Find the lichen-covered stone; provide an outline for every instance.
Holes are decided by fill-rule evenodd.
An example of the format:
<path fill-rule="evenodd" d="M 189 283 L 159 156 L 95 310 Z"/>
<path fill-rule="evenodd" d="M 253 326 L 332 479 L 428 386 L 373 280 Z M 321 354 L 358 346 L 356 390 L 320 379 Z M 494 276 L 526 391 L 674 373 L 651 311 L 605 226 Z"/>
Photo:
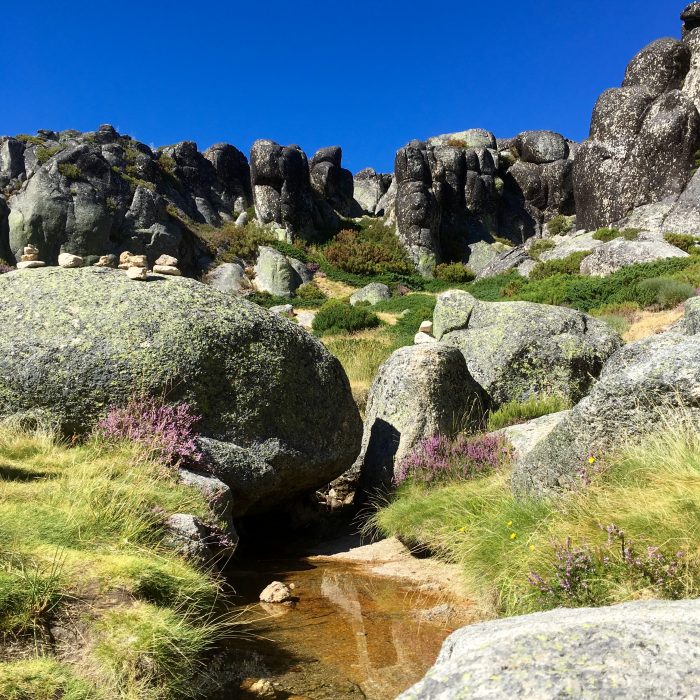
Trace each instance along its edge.
<path fill-rule="evenodd" d="M 455 632 L 446 640 L 436 663 L 420 682 L 399 696 L 399 700 L 500 700 L 504 698 L 530 698 L 534 700 L 557 700 L 568 697 L 586 700 L 615 699 L 656 700 L 660 698 L 680 700 L 700 696 L 700 666 L 697 661 L 700 641 L 700 602 L 696 600 L 681 601 L 639 601 L 610 607 L 577 609 L 562 609 L 471 625 Z"/>
<path fill-rule="evenodd" d="M 299 492 L 327 483 L 352 465 L 360 446 L 361 424 L 346 376 L 339 362 L 308 332 L 270 314 L 267 310 L 185 278 L 153 277 L 136 285 L 118 271 L 93 267 L 71 270 L 48 268 L 31 273 L 13 272 L 0 276 L 0 324 L 11 331 L 0 335 L 0 415 L 43 412 L 54 418 L 67 434 L 88 432 L 112 404 L 124 404 L 134 392 L 188 402 L 202 418 L 198 427 L 203 436 L 226 446 L 248 450 L 267 466 L 275 485 L 261 500 L 246 492 L 247 509 L 264 509 Z M 237 489 L 246 479 L 245 463 L 235 479 L 224 463 L 216 465 L 238 502 Z"/>
<path fill-rule="evenodd" d="M 512 400 L 521 401 L 536 395 L 554 394 L 577 401 L 586 393 L 595 377 L 599 375 L 605 361 L 622 344 L 619 336 L 605 323 L 573 309 L 526 302 L 482 302 L 465 292 L 450 291 L 438 297 L 434 319 L 436 337 L 444 343 L 459 349 L 466 359 L 469 372 L 497 406 Z"/>
<path fill-rule="evenodd" d="M 440 434 L 453 435 L 461 429 L 476 425 L 482 416 L 485 405 L 483 393 L 470 375 L 463 357 L 457 350 L 437 343 L 427 343 L 402 348 L 394 352 L 382 366 L 372 385 L 368 399 L 361 452 L 353 469 L 360 474 L 360 483 L 365 493 L 389 489 L 393 483 L 395 467 L 421 439 Z"/>
<path fill-rule="evenodd" d="M 637 438 L 658 428 L 661 420 L 672 421 L 674 411 L 682 410 L 688 415 L 700 417 L 700 338 L 697 317 L 700 313 L 700 297 L 686 302 L 688 311 L 684 321 L 669 331 L 625 346 L 609 359 L 599 380 L 590 392 L 527 457 L 517 462 L 513 475 L 513 487 L 517 493 L 545 493 L 572 487 L 579 483 L 578 473 L 590 455 L 601 457 L 629 438 Z"/>
<path fill-rule="evenodd" d="M 350 302 L 353 306 L 359 303 L 364 302 L 374 305 L 391 298 L 391 292 L 388 286 L 382 283 L 371 283 L 352 294 L 350 298 Z"/>
<path fill-rule="evenodd" d="M 583 259 L 580 266 L 581 274 L 596 276 L 604 276 L 612 273 L 627 265 L 650 262 L 671 258 L 689 257 L 687 253 L 663 240 L 635 240 L 629 241 L 622 238 L 617 238 L 596 248 L 591 254 Z"/>

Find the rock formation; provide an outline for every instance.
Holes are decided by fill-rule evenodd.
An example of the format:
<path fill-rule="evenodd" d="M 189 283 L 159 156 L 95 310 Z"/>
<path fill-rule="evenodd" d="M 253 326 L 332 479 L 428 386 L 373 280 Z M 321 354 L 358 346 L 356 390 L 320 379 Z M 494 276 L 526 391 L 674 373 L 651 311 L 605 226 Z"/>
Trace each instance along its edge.
<path fill-rule="evenodd" d="M 606 361 L 621 346 L 621 338 L 605 323 L 572 309 L 527 302 L 480 302 L 467 292 L 449 291 L 439 295 L 433 318 L 435 336 L 441 343 L 458 348 L 465 357 L 470 373 L 487 394 L 496 407 L 511 400 L 522 401 L 534 396 L 556 395 L 577 401 L 585 395 Z"/>
<path fill-rule="evenodd" d="M 692 176 L 700 135 L 700 33 L 697 22 L 697 3 L 692 3 L 681 16 L 685 22 L 682 41 L 670 38 L 658 39 L 642 49 L 628 65 L 622 87 L 608 90 L 601 95 L 593 112 L 589 138 L 579 149 L 574 170 L 577 226 L 591 230 L 631 217 L 641 228 L 690 233 L 700 233 L 700 208 L 696 194 L 700 185 Z"/>
<path fill-rule="evenodd" d="M 470 246 L 497 234 L 519 243 L 538 233 L 547 220 L 559 214 L 573 214 L 573 187 L 572 178 L 574 149 L 561 135 L 546 131 L 522 133 L 517 138 L 498 142 L 490 131 L 474 130 L 431 138 L 427 142 L 413 141 L 398 151 L 395 164 L 397 189 L 395 206 L 398 235 L 421 273 L 430 274 L 435 264 L 447 260 L 469 260 L 471 253 Z"/>
<path fill-rule="evenodd" d="M 533 451 L 517 463 L 513 475 L 513 487 L 519 493 L 545 493 L 575 486 L 580 483 L 579 472 L 590 455 L 601 457 L 628 438 L 634 438 L 652 432 L 659 424 L 673 419 L 673 413 L 680 411 L 697 420 L 700 415 L 700 346 L 698 335 L 700 331 L 700 297 L 686 301 L 686 318 L 668 332 L 641 340 L 623 347 L 608 360 L 598 381 L 592 389 Z"/>
<path fill-rule="evenodd" d="M 69 270 L 51 267 L 29 273 L 18 271 L 0 275 L 0 323 L 13 331 L 0 335 L 0 415 L 46 415 L 68 434 L 88 433 L 110 405 L 124 403 L 137 391 L 153 396 L 185 401 L 202 417 L 199 428 L 210 471 L 232 489 L 236 515 L 268 509 L 298 493 L 324 485 L 349 468 L 360 450 L 361 421 L 345 374 L 339 362 L 307 332 L 259 307 L 183 277 L 155 278 L 136 284 L 119 271 L 94 267 Z"/>
<path fill-rule="evenodd" d="M 553 700 L 567 696 L 587 699 L 602 698 L 685 698 L 700 695 L 700 678 L 697 667 L 697 646 L 700 641 L 700 603 L 695 600 L 681 601 L 640 601 L 609 607 L 570 610 L 562 609 L 471 625 L 455 632 L 446 640 L 436 663 L 421 682 L 399 696 L 399 700 L 478 698 L 482 700 L 499 700 L 503 698 L 536 698 L 540 700 Z"/>

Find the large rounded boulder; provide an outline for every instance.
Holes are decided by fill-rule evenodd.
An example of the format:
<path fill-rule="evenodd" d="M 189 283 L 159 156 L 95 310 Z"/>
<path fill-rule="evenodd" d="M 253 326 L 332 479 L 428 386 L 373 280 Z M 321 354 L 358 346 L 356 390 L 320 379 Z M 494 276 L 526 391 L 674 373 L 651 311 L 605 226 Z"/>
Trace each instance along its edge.
<path fill-rule="evenodd" d="M 441 343 L 458 348 L 464 356 L 470 373 L 484 390 L 496 407 L 510 401 L 522 401 L 539 395 L 558 395 L 575 402 L 583 397 L 599 375 L 605 362 L 621 346 L 621 339 L 606 323 L 573 309 L 521 301 L 511 302 L 482 302 L 465 291 L 451 290 L 438 297 L 433 319 L 435 336 Z"/>
<path fill-rule="evenodd" d="M 111 405 L 125 404 L 133 395 L 166 396 L 168 401 L 187 401 L 201 417 L 199 428 L 211 471 L 233 489 L 235 514 L 263 510 L 298 493 L 327 483 L 351 466 L 360 449 L 361 423 L 343 367 L 317 340 L 291 322 L 274 317 L 268 311 L 189 279 L 153 276 L 146 282 L 133 282 L 121 271 L 98 268 L 73 269 L 50 268 L 0 275 L 0 324 L 4 330 L 0 338 L 0 414 L 47 413 L 68 434 L 88 433 Z"/>

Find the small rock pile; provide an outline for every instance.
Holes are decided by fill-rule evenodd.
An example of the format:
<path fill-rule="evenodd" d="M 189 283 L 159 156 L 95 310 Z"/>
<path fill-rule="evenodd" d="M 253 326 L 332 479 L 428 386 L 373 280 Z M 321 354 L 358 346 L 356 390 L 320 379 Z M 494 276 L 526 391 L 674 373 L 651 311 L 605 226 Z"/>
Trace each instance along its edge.
<path fill-rule="evenodd" d="M 29 244 L 24 249 L 20 262 L 17 263 L 17 269 L 27 269 L 44 267 L 46 263 L 39 260 L 39 250 L 33 245 Z"/>
<path fill-rule="evenodd" d="M 148 263 L 146 255 L 134 255 L 127 251 L 120 255 L 118 268 L 126 271 L 128 277 L 133 280 L 146 280 L 148 276 Z M 161 255 L 155 262 L 152 273 L 169 276 L 181 276 L 177 259 L 168 255 Z M 110 256 L 103 256 L 98 264 L 101 267 L 111 266 Z"/>

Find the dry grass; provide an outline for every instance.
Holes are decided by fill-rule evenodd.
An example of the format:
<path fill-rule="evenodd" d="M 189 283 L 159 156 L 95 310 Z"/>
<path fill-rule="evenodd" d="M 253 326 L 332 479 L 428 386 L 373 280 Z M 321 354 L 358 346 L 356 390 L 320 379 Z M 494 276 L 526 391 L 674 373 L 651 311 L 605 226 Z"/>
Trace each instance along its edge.
<path fill-rule="evenodd" d="M 342 299 L 351 296 L 356 290 L 356 288 L 342 282 L 332 280 L 326 277 L 320 277 L 318 276 L 314 278 L 314 283 L 330 298 L 338 298 Z"/>
<path fill-rule="evenodd" d="M 684 310 L 682 305 L 674 309 L 656 312 L 648 311 L 639 311 L 635 316 L 628 330 L 623 336 L 624 342 L 632 342 L 667 331 L 673 324 L 684 316 Z"/>

